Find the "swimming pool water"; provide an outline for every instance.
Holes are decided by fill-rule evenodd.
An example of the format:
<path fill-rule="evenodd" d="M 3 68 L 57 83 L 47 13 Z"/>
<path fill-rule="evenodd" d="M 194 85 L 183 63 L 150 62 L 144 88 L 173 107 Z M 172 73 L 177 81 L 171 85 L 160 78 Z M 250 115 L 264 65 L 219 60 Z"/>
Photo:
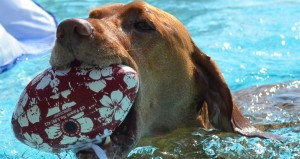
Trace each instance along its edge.
<path fill-rule="evenodd" d="M 212 1 L 206 0 L 199 1 L 193 0 L 166 0 L 162 1 L 148 0 L 149 3 L 167 11 L 176 16 L 186 26 L 197 45 L 216 61 L 232 91 L 236 91 L 253 86 L 257 86 L 300 79 L 300 2 L 296 0 L 268 0 L 262 1 L 216 0 Z M 243 137 L 234 137 L 230 135 L 219 135 L 219 133 L 206 133 L 201 130 L 185 130 L 173 136 L 165 136 L 164 140 L 167 144 L 162 146 L 159 141 L 150 143 L 151 147 L 142 147 L 132 153 L 143 154 L 148 158 L 153 157 L 173 158 L 169 154 L 190 154 L 192 159 L 193 155 L 201 153 L 212 158 L 217 157 L 242 158 L 246 155 L 250 158 L 298 158 L 300 154 L 299 149 L 299 128 L 298 124 L 284 129 L 273 129 L 269 131 L 291 137 L 283 143 L 268 140 L 250 139 Z M 23 57 L 19 59 L 14 67 L 0 75 L 0 158 L 33 158 L 54 158 L 55 156 L 28 148 L 16 140 L 12 133 L 10 123 L 11 115 L 21 92 L 30 80 L 40 72 L 51 66 L 49 64 L 50 51 L 38 57 Z M 88 10 L 107 3 L 105 0 L 86 0 L 82 1 L 60 0 L 35 0 L 58 17 L 58 21 L 73 17 L 87 17 Z M 130 1 L 118 0 L 108 1 L 113 4 L 119 2 L 126 3 Z M 72 154 L 61 154 L 62 158 L 72 158 Z M 296 117 L 293 122 L 298 123 L 300 119 Z"/>

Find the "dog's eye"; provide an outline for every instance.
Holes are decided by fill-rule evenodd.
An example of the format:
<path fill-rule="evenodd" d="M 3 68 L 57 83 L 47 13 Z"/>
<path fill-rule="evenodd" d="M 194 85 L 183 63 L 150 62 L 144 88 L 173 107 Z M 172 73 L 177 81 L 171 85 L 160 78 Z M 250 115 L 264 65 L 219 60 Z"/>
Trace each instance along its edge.
<path fill-rule="evenodd" d="M 146 22 L 138 22 L 134 24 L 135 29 L 137 29 L 139 31 L 154 31 L 155 29 Z"/>

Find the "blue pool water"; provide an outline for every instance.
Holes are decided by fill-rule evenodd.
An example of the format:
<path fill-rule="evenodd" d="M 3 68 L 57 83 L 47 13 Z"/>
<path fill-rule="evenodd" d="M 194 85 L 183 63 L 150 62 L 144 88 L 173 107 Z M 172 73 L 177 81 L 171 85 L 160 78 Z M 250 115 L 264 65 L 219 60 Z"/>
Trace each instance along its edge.
<path fill-rule="evenodd" d="M 300 79 L 300 2 L 297 0 L 266 0 L 262 1 L 218 0 L 211 1 L 207 0 L 198 1 L 196 0 L 166 0 L 162 1 L 152 0 L 147 1 L 153 5 L 165 10 L 176 16 L 186 26 L 197 45 L 207 54 L 215 60 L 221 69 L 226 80 L 233 92 L 254 86 L 259 86 L 267 84 L 272 84 Z M 11 129 L 10 121 L 12 113 L 20 94 L 29 81 L 40 72 L 44 70 L 50 66 L 48 62 L 50 55 L 50 51 L 38 57 L 23 57 L 19 59 L 14 67 L 0 75 L 0 158 L 6 158 L 10 159 L 21 158 L 26 158 L 30 159 L 43 158 L 49 159 L 56 158 L 60 158 L 50 154 L 37 151 L 25 146 L 16 140 L 13 135 Z M 299 143 L 299 128 L 298 123 L 300 118 L 296 117 L 290 122 L 294 124 L 284 129 L 276 129 L 276 126 L 269 130 L 275 133 L 290 137 L 283 143 L 267 140 L 262 140 L 257 138 L 249 139 L 244 137 L 218 136 L 217 133 L 206 133 L 199 130 L 190 134 L 194 141 L 201 146 L 195 148 L 194 152 L 201 152 L 213 158 L 217 157 L 242 158 L 247 155 L 250 158 L 300 158 Z M 88 10 L 107 3 L 105 0 L 84 0 L 80 1 L 68 0 L 35 0 L 43 6 L 57 16 L 59 22 L 65 19 L 73 17 L 87 17 Z M 165 158 L 172 157 L 164 155 L 165 149 L 153 145 L 150 147 L 140 147 L 132 153 L 150 153 L 150 157 L 166 156 Z M 73 158 L 72 153 L 60 154 L 61 158 Z M 109 3 L 119 2 L 126 3 L 130 1 L 119 0 L 118 1 L 114 0 Z M 184 142 L 184 139 L 178 136 L 177 140 Z M 156 149 L 162 149 L 159 153 L 155 154 Z M 174 140 L 174 137 L 170 137 L 169 140 Z M 287 109 L 285 113 L 290 113 Z M 178 147 L 174 146 L 174 151 Z M 183 147 L 180 151 L 185 151 Z M 294 109 L 288 109 L 292 112 Z M 282 123 L 274 123 L 278 125 Z"/>

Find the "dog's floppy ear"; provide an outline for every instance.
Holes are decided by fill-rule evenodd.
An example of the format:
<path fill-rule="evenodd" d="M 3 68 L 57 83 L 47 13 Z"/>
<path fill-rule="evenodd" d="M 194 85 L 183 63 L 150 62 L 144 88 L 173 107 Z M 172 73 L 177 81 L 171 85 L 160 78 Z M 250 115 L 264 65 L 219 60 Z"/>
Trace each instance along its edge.
<path fill-rule="evenodd" d="M 194 44 L 194 51 L 191 55 L 192 60 L 195 66 L 197 77 L 202 79 L 199 79 L 202 90 L 202 94 L 205 94 L 200 104 L 203 105 L 203 102 L 206 102 L 208 110 L 208 114 L 210 123 L 216 128 L 223 131 L 234 132 L 247 136 L 252 137 L 272 138 L 273 139 L 280 140 L 284 139 L 282 137 L 270 134 L 259 130 L 252 126 L 248 120 L 244 117 L 236 106 L 232 99 L 231 93 L 228 86 L 225 81 L 219 69 L 214 61 L 210 57 L 206 55 Z"/>

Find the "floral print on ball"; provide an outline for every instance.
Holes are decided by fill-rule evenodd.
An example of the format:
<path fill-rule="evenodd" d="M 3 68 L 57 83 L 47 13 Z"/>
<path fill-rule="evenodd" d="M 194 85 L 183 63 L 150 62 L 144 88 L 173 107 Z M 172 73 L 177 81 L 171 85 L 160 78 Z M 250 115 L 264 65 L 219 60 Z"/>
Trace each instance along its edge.
<path fill-rule="evenodd" d="M 111 118 L 112 115 L 115 120 L 119 120 L 123 121 L 125 112 L 127 112 L 131 102 L 129 98 L 127 96 L 123 96 L 123 94 L 121 91 L 117 90 L 118 91 L 113 91 L 109 97 L 105 95 L 103 97 L 100 101 L 100 102 L 104 107 L 99 109 L 100 115 L 100 116 L 106 120 L 105 124 L 106 123 L 112 122 L 109 120 L 107 122 L 107 119 L 112 119 Z"/>
<path fill-rule="evenodd" d="M 98 139 L 102 139 L 111 134 L 125 119 L 133 104 L 139 88 L 139 81 L 137 73 L 130 67 L 123 65 L 117 65 L 101 68 L 94 66 L 77 65 L 66 70 L 57 70 L 50 68 L 46 70 L 37 76 L 29 83 L 20 97 L 12 118 L 12 125 L 16 138 L 29 146 L 40 150 L 58 153 L 62 151 L 78 149 L 80 147 L 84 147 L 92 142 L 99 142 Z"/>

